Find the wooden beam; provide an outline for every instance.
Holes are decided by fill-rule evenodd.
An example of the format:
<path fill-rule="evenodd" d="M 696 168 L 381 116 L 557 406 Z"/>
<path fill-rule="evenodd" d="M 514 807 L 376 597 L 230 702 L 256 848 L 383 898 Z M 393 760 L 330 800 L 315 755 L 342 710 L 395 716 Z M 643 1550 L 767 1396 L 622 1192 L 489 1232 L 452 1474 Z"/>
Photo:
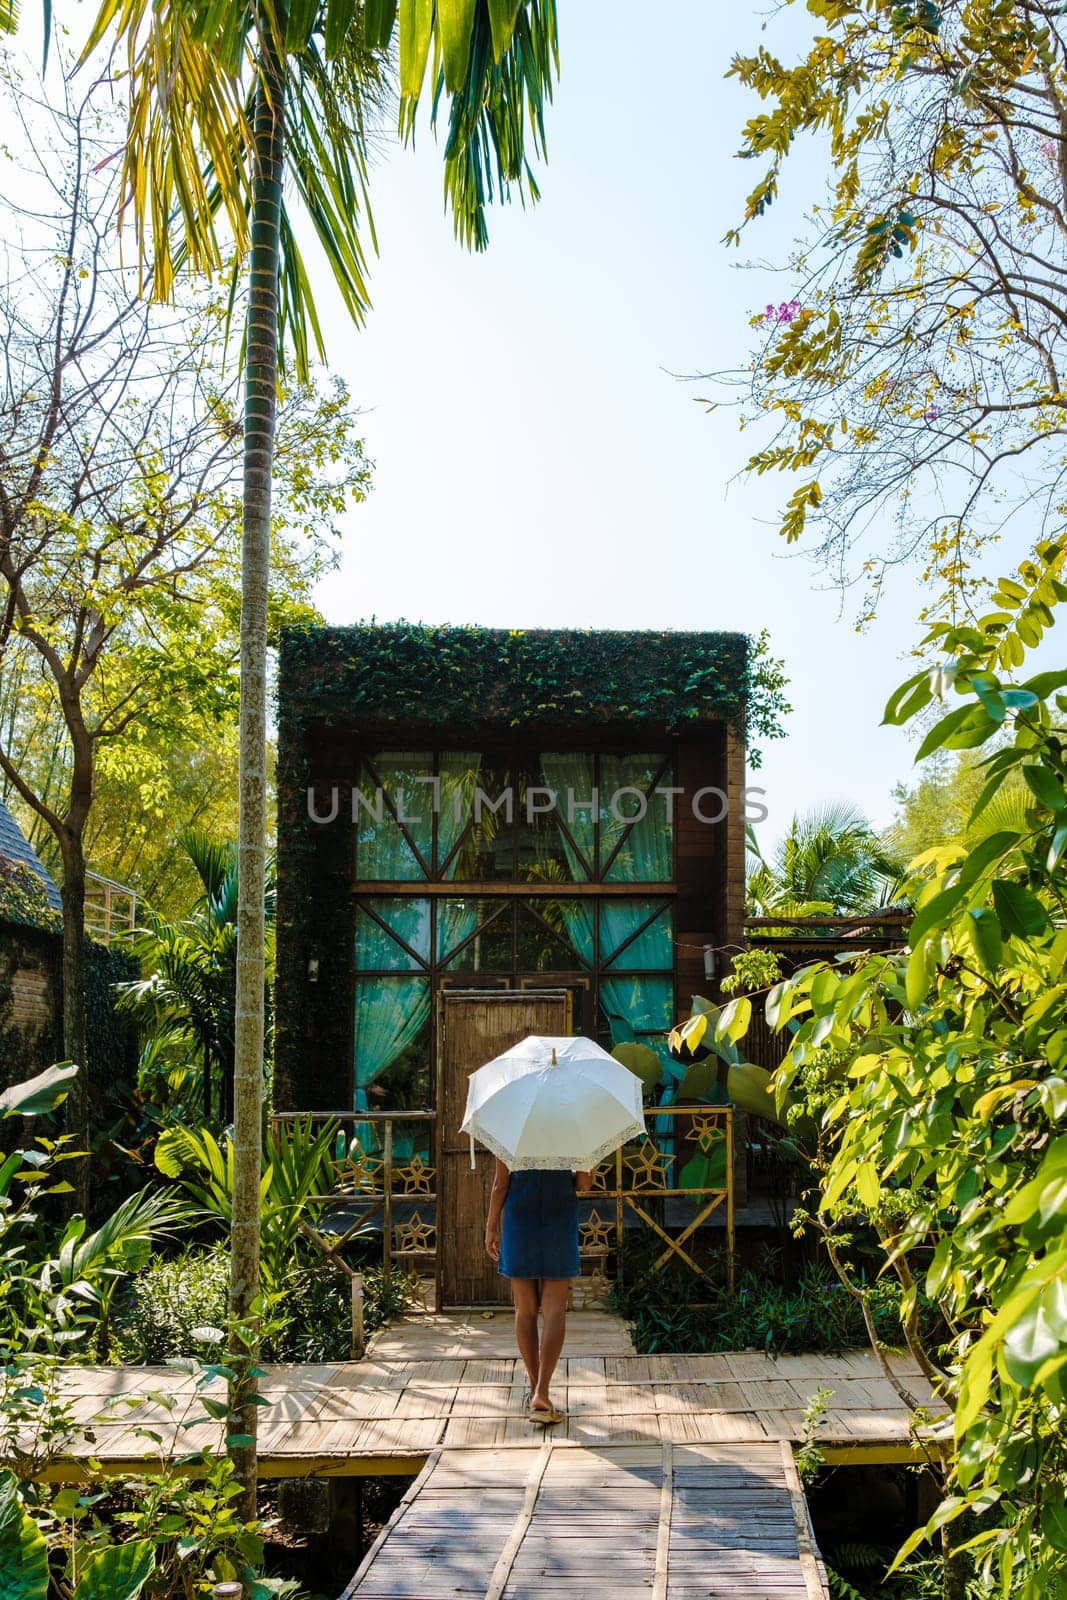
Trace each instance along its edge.
<path fill-rule="evenodd" d="M 371 880 L 359 878 L 352 883 L 353 892 L 363 896 L 407 896 L 417 898 L 436 896 L 484 899 L 494 897 L 565 899 L 586 896 L 615 896 L 630 897 L 677 896 L 677 885 L 671 882 L 613 881 L 538 882 L 525 880 L 485 880 L 473 881 L 416 879 L 412 880 Z"/>
<path fill-rule="evenodd" d="M 673 1443 L 667 1440 L 662 1447 L 662 1476 L 660 1506 L 652 1595 L 652 1600 L 667 1600 L 669 1576 L 669 1556 L 673 1499 Z"/>
<path fill-rule="evenodd" d="M 522 1504 L 507 1540 L 495 1565 L 486 1591 L 485 1600 L 500 1600 L 511 1573 L 514 1562 L 533 1516 L 537 1498 L 553 1446 L 547 1437 L 542 1444 L 528 1477 Z"/>

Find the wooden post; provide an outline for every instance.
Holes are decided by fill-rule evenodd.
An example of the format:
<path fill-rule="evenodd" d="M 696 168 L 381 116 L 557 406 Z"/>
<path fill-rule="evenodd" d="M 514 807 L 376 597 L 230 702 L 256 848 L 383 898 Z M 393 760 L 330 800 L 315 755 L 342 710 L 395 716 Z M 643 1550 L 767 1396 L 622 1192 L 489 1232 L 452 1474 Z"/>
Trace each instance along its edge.
<path fill-rule="evenodd" d="M 361 1360 L 365 1353 L 364 1324 L 364 1302 L 363 1273 L 356 1272 L 351 1275 L 351 1310 L 352 1320 L 351 1343 L 351 1359 Z"/>
<path fill-rule="evenodd" d="M 619 1284 L 623 1279 L 624 1225 L 624 1206 L 622 1194 L 623 1168 L 622 1147 L 615 1152 L 616 1172 L 615 1177 L 616 1201 L 616 1245 L 617 1255 L 616 1274 Z"/>
<path fill-rule="evenodd" d="M 393 1167 L 393 1123 L 391 1117 L 384 1122 L 383 1171 L 384 1193 L 383 1218 L 383 1266 L 387 1275 L 390 1271 L 391 1265 L 392 1233 L 392 1189 Z"/>
<path fill-rule="evenodd" d="M 727 1260 L 728 1290 L 733 1293 L 735 1286 L 735 1240 L 733 1146 L 733 1113 L 731 1107 L 726 1107 L 726 1126 L 727 1246 L 728 1256 Z"/>

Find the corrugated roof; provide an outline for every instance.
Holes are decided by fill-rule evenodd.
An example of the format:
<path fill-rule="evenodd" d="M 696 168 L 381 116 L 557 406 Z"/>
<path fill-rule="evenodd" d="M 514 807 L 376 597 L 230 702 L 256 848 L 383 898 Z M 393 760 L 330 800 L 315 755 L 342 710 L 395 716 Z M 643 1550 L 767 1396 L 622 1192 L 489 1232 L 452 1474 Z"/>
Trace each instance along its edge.
<path fill-rule="evenodd" d="M 0 799 L 0 856 L 9 861 L 22 863 L 36 873 L 44 883 L 49 902 L 56 910 L 62 910 L 62 901 L 58 887 L 41 862 L 5 803 Z"/>

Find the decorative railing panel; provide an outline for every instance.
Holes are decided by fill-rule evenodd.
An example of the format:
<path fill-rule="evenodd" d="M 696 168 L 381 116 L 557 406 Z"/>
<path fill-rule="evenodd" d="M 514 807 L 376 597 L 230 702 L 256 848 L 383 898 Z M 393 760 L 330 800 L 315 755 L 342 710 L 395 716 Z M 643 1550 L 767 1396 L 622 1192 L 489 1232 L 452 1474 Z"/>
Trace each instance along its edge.
<path fill-rule="evenodd" d="M 646 1109 L 646 1137 L 621 1148 L 594 1170 L 590 1192 L 582 1201 L 579 1229 L 581 1259 L 591 1278 L 607 1283 L 607 1268 L 613 1258 L 617 1265 L 626 1248 L 628 1227 L 652 1231 L 664 1246 L 653 1262 L 654 1271 L 680 1262 L 700 1276 L 704 1270 L 694 1253 L 697 1232 L 721 1206 L 724 1210 L 727 1277 L 731 1289 L 734 1281 L 734 1148 L 732 1107 L 671 1105 Z M 355 1236 L 381 1232 L 383 1265 L 399 1260 L 434 1270 L 438 1238 L 435 1112 L 402 1112 L 280 1113 L 272 1117 L 275 1124 L 305 1118 L 339 1124 L 327 1187 L 310 1198 L 321 1214 L 312 1236 L 333 1254 Z"/>

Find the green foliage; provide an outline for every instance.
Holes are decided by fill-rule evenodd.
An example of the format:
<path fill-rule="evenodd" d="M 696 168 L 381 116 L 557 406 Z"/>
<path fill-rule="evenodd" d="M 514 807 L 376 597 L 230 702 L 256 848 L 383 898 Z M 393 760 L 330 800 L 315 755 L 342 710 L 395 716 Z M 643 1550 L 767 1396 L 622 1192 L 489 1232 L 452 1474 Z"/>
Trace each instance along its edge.
<path fill-rule="evenodd" d="M 815 962 L 776 988 L 767 1000 L 768 1021 L 792 1034 L 776 1088 L 802 1094 L 811 1071 L 818 1086 L 820 1195 L 816 1220 L 833 1254 L 845 1247 L 859 1224 L 881 1239 L 884 1268 L 900 1278 L 902 1322 L 952 1412 L 956 1448 L 949 1494 L 925 1532 L 928 1536 L 973 1511 L 982 1519 L 970 1542 L 982 1576 L 1019 1600 L 1040 1600 L 1067 1585 L 1067 1516 L 1063 1514 L 1067 1356 L 1067 1030 L 1063 1025 L 1067 980 L 1067 767 L 1067 671 L 1014 675 L 1067 593 L 1061 577 L 1066 547 L 1048 543 L 997 591 L 1012 600 L 966 626 L 935 625 L 924 642 L 944 659 L 900 688 L 887 706 L 886 721 L 907 721 L 940 690 L 957 700 L 926 735 L 926 750 L 989 747 L 971 823 L 1016 775 L 1033 797 L 1017 823 L 970 845 L 965 838 L 926 851 L 909 868 L 915 913 L 906 948 L 830 965 Z M 950 1332 L 942 1364 L 914 1322 L 922 1291 L 936 1302 Z M 901 1554 L 919 1547 L 923 1529 Z"/>
<path fill-rule="evenodd" d="M 136 1600 L 157 1566 L 154 1545 L 149 1540 L 139 1540 L 94 1551 L 84 1561 L 75 1590 L 75 1600 Z"/>
<path fill-rule="evenodd" d="M 0 1117 L 5 1118 L 17 1115 L 34 1116 L 45 1114 L 57 1108 L 65 1098 L 80 1069 L 72 1063 L 66 1062 L 48 1068 L 33 1078 L 13 1086 L 0 1093 Z"/>
<path fill-rule="evenodd" d="M 310 1117 L 271 1125 L 265 1144 L 265 1162 L 260 1184 L 261 1226 L 261 1266 L 265 1291 L 274 1293 L 286 1279 L 304 1221 L 318 1219 L 325 1201 L 316 1197 L 329 1195 L 333 1186 L 334 1141 L 340 1124 L 334 1120 L 318 1124 Z M 227 1137 L 221 1145 L 207 1129 L 195 1130 L 176 1123 L 164 1131 L 156 1145 L 155 1164 L 166 1176 L 181 1177 L 190 1195 L 228 1231 L 231 1222 L 234 1172 L 234 1142 Z"/>
<path fill-rule="evenodd" d="M 768 657 L 766 634 L 753 641 L 740 634 L 633 633 L 589 630 L 501 630 L 400 623 L 343 627 L 292 627 L 283 631 L 279 672 L 285 687 L 283 716 L 297 724 L 345 713 L 380 727 L 492 726 L 505 731 L 532 722 L 564 727 L 591 727 L 623 716 L 629 724 L 654 723 L 675 731 L 694 721 L 723 718 L 751 736 L 780 737 L 784 679 L 781 664 Z"/>
<path fill-rule="evenodd" d="M 123 1362 L 156 1364 L 172 1357 L 203 1358 L 226 1325 L 230 1265 L 225 1250 L 188 1246 L 176 1257 L 153 1261 L 130 1280 L 116 1309 L 114 1333 Z"/>
<path fill-rule="evenodd" d="M 251 1580 L 262 1561 L 261 1524 L 240 1522 L 233 1504 L 240 1491 L 231 1461 L 199 1454 L 178 1464 L 166 1461 L 152 1480 L 57 1489 L 42 1482 L 45 1467 L 65 1449 L 75 1423 L 71 1399 L 59 1394 L 63 1368 L 94 1334 L 106 1344 L 108 1308 L 116 1290 L 147 1257 L 150 1245 L 189 1222 L 191 1212 L 164 1189 L 130 1197 L 93 1233 L 76 1214 L 53 1243 L 40 1213 L 41 1203 L 65 1187 L 60 1177 L 68 1141 L 40 1138 L 0 1164 L 0 1344 L 5 1352 L 0 1374 L 0 1458 L 15 1468 L 0 1470 L 0 1591 L 12 1600 L 44 1600 L 55 1591 L 76 1600 L 135 1600 L 140 1594 L 193 1597 L 209 1594 L 215 1582 L 240 1576 Z M 69 1088 L 71 1069 L 58 1068 L 8 1093 L 7 1116 L 30 1107 L 38 1114 L 55 1107 Z M 193 1405 L 215 1415 L 203 1389 L 228 1369 L 208 1368 L 198 1379 Z M 172 1411 L 179 1402 L 167 1390 L 150 1398 Z M 49 1549 L 67 1566 L 58 1589 L 58 1566 L 50 1570 Z M 280 1592 L 274 1581 L 255 1578 L 258 1593 Z M 176 1469 L 196 1461 L 195 1477 Z M 115 1538 L 116 1524 L 124 1526 L 125 1537 Z"/>
<path fill-rule="evenodd" d="M 67 1136 L 55 1141 L 43 1136 L 12 1152 L 0 1165 L 0 1344 L 12 1360 L 23 1353 L 68 1351 L 95 1333 L 106 1355 L 108 1317 L 116 1289 L 128 1272 L 146 1259 L 152 1240 L 169 1237 L 191 1219 L 191 1209 L 167 1189 L 149 1188 L 127 1198 L 97 1229 L 88 1232 L 84 1216 L 72 1215 L 56 1241 L 49 1237 L 40 1212 L 48 1198 L 71 1188 L 62 1178 L 62 1164 L 76 1158 Z M 78 1071 L 64 1065 L 5 1093 L 5 1115 L 14 1115 L 20 1107 L 31 1107 L 39 1113 L 60 1104 Z"/>
<path fill-rule="evenodd" d="M 725 995 L 749 994 L 770 988 L 782 975 L 780 959 L 776 953 L 770 950 L 756 948 L 742 951 L 731 957 L 731 971 L 721 979 L 720 988 Z"/>
<path fill-rule="evenodd" d="M 0 1591 L 7 1600 L 45 1600 L 48 1591 L 49 1573 L 46 1543 L 36 1524 L 24 1508 L 19 1494 L 18 1481 L 13 1473 L 5 1468 L 0 1470 Z"/>
<path fill-rule="evenodd" d="M 662 1080 L 663 1066 L 661 1058 L 650 1046 L 636 1042 L 627 1042 L 613 1046 L 611 1054 L 633 1073 L 641 1079 L 643 1096 L 648 1097 Z"/>
<path fill-rule="evenodd" d="M 887 905 L 896 898 L 904 861 L 890 853 L 865 817 L 850 805 L 836 805 L 793 818 L 785 835 L 778 841 L 772 863 L 760 858 L 748 875 L 747 896 L 750 911 L 763 915 L 812 917 L 820 912 L 839 915 L 861 914 Z"/>
<path fill-rule="evenodd" d="M 1067 328 L 1067 255 L 1064 236 L 1067 25 L 1053 0 L 864 1 L 809 0 L 810 34 L 796 58 L 776 53 L 770 40 L 733 60 L 731 71 L 761 102 L 744 128 L 740 154 L 760 168 L 740 226 L 726 235 L 735 244 L 792 181 L 808 188 L 808 232 L 789 262 L 794 311 L 754 316 L 760 340 L 750 369 L 720 376 L 741 391 L 746 427 L 757 417 L 768 425 L 748 466 L 804 475 L 781 509 L 781 535 L 806 540 L 822 571 L 867 585 L 862 619 L 873 615 L 890 564 L 919 557 L 926 577 L 938 580 L 948 617 L 986 592 L 976 553 L 1010 527 L 1052 537 L 1062 522 L 1064 333 Z"/>
<path fill-rule="evenodd" d="M 802 1413 L 801 1441 L 795 1453 L 795 1461 L 802 1483 L 812 1482 L 825 1462 L 817 1442 L 818 1429 L 824 1425 L 826 1412 L 834 1393 L 832 1389 L 819 1385 L 809 1397 Z"/>
<path fill-rule="evenodd" d="M 224 1247 L 189 1247 L 176 1257 L 154 1261 L 131 1279 L 115 1318 L 115 1334 L 123 1361 L 156 1363 L 175 1358 L 201 1359 L 218 1343 L 226 1326 L 230 1260 Z M 290 1362 L 319 1362 L 349 1359 L 351 1337 L 351 1299 L 347 1277 L 328 1265 L 316 1247 L 303 1240 L 294 1252 L 279 1291 L 276 1326 L 263 1350 L 263 1359 Z M 368 1335 L 407 1310 L 412 1298 L 411 1275 L 395 1267 L 387 1274 L 381 1264 L 364 1267 L 364 1329 Z"/>
<path fill-rule="evenodd" d="M 899 784 L 893 793 L 899 810 L 885 837 L 888 848 L 904 860 L 911 860 L 929 848 L 964 839 L 972 848 L 993 832 L 1023 827 L 1029 797 L 1024 780 L 1011 774 L 994 800 L 985 807 L 971 827 L 968 820 L 985 784 L 981 755 L 975 752 L 941 752 L 927 759 L 914 785 Z"/>
<path fill-rule="evenodd" d="M 44 883 L 39 874 L 23 863 L 0 857 L 0 919 L 58 931 L 62 928 L 62 914 L 49 903 Z"/>
<path fill-rule="evenodd" d="M 234 845 L 215 841 L 195 830 L 179 833 L 178 844 L 194 868 L 199 882 L 199 894 L 184 919 L 174 922 L 149 910 L 145 925 L 134 932 L 129 945 L 141 968 L 137 979 L 116 985 L 118 1009 L 135 1018 L 143 1031 L 153 1034 L 167 1033 L 169 1055 L 182 1044 L 207 1081 L 204 1103 L 218 1110 L 220 1123 L 232 1118 L 236 991 L 237 924 L 237 853 Z M 270 986 L 273 973 L 271 928 L 275 901 L 273 861 L 268 863 L 265 896 L 265 919 L 268 931 L 265 984 L 266 1054 L 270 1058 Z"/>
<path fill-rule="evenodd" d="M 749 1272 L 740 1275 L 735 1295 L 708 1283 L 709 1300 L 694 1305 L 695 1294 L 701 1292 L 690 1271 L 641 1273 L 640 1264 L 613 1293 L 617 1309 L 630 1324 L 638 1353 L 677 1352 L 707 1353 L 752 1348 L 778 1353 L 817 1351 L 838 1352 L 865 1343 L 866 1331 L 861 1309 L 827 1268 L 805 1267 L 793 1288 L 774 1283 L 764 1274 Z M 886 1342 L 899 1341 L 901 1292 L 892 1282 L 872 1284 L 875 1325 Z"/>

